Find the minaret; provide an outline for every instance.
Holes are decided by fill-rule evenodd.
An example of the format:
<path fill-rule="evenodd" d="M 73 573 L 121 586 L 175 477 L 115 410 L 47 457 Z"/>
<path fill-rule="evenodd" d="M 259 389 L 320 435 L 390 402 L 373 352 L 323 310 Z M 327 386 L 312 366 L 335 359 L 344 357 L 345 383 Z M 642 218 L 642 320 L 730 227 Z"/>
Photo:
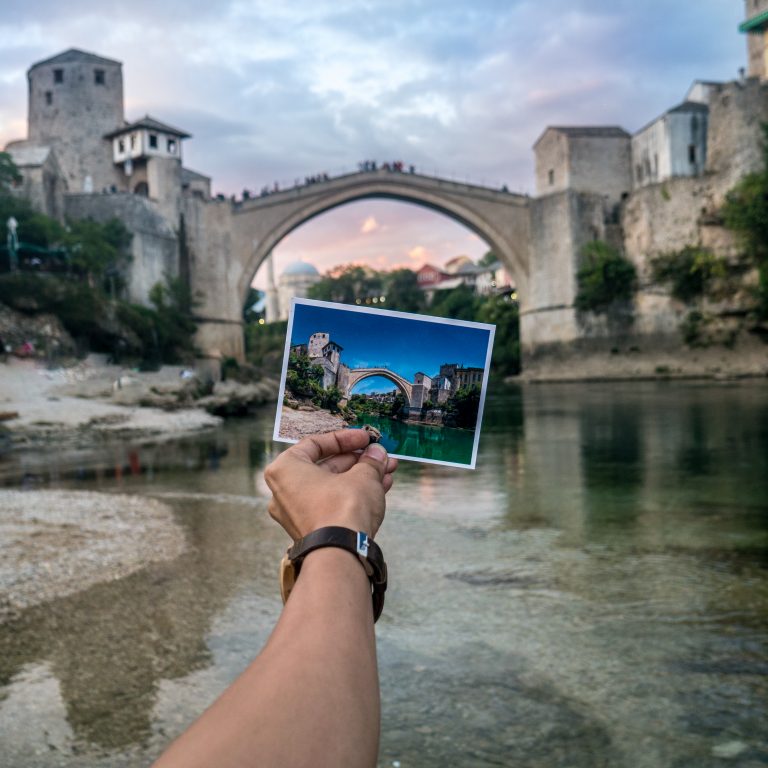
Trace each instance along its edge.
<path fill-rule="evenodd" d="M 268 281 L 266 302 L 265 309 L 265 319 L 267 323 L 271 323 L 280 319 L 280 312 L 278 291 L 275 280 L 274 269 L 274 259 L 271 251 L 266 259 L 267 265 Z"/>

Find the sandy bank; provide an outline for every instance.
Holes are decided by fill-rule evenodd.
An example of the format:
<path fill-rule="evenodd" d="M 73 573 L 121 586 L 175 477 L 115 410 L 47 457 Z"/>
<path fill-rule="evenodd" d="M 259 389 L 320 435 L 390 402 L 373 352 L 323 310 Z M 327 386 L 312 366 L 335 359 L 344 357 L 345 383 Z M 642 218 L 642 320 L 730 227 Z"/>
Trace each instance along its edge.
<path fill-rule="evenodd" d="M 213 427 L 221 423 L 220 419 L 200 409 L 189 408 L 170 412 L 155 408 L 120 405 L 99 398 L 111 398 L 114 383 L 123 372 L 118 366 L 105 366 L 86 361 L 75 367 L 50 371 L 32 361 L 10 359 L 8 363 L 0 365 L 0 413 L 18 413 L 17 417 L 3 421 L 2 425 L 8 432 L 12 444 L 27 444 L 36 442 L 81 443 L 114 435 L 132 438 L 181 435 Z M 179 376 L 176 368 L 152 374 L 131 374 L 131 376 L 154 377 L 159 382 Z"/>
<path fill-rule="evenodd" d="M 176 558 L 186 549 L 185 537 L 168 506 L 157 500 L 140 497 L 87 492 L 51 491 L 0 491 L 0 623 L 26 607 L 85 589 L 99 582 L 122 578 L 152 562 Z"/>
<path fill-rule="evenodd" d="M 323 410 L 309 411 L 296 410 L 283 406 L 281 411 L 280 436 L 297 441 L 307 435 L 337 430 L 348 426 L 347 422 L 340 416 Z"/>

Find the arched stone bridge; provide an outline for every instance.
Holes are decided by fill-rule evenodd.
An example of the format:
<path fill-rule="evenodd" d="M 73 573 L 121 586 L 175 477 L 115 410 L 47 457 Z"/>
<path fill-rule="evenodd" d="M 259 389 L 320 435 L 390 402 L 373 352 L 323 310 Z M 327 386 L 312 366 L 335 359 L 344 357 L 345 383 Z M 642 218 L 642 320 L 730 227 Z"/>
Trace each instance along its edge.
<path fill-rule="evenodd" d="M 260 265 L 285 236 L 310 219 L 334 208 L 358 200 L 376 198 L 392 199 L 428 207 L 461 223 L 484 239 L 513 275 L 521 301 L 525 301 L 529 267 L 529 227 L 528 196 L 411 173 L 379 169 L 348 174 L 310 185 L 306 185 L 237 203 L 213 200 L 189 212 L 185 218 L 191 288 L 200 298 L 196 313 L 199 325 L 197 347 L 206 352 L 243 359 L 242 310 L 251 283 Z"/>
<path fill-rule="evenodd" d="M 251 283 L 259 266 L 286 235 L 315 216 L 350 202 L 373 198 L 385 198 L 421 205 L 450 217 L 475 232 L 504 263 L 516 283 L 520 304 L 520 337 L 524 363 L 586 335 L 586 327 L 579 324 L 574 305 L 581 248 L 589 240 L 609 238 L 605 195 L 564 190 L 537 198 L 416 174 L 381 169 L 350 174 L 236 203 L 225 200 L 194 200 L 185 204 L 182 225 L 185 243 L 181 263 L 196 299 L 197 346 L 204 356 L 219 359 L 229 357 L 244 360 L 242 309 Z"/>
<path fill-rule="evenodd" d="M 403 394 L 410 408 L 413 404 L 413 384 L 408 381 L 398 374 L 385 367 L 372 367 L 370 368 L 358 368 L 350 369 L 347 385 L 344 391 L 344 397 L 349 398 L 355 385 L 361 381 L 367 378 L 378 376 L 385 378 L 393 382 L 396 386 Z"/>

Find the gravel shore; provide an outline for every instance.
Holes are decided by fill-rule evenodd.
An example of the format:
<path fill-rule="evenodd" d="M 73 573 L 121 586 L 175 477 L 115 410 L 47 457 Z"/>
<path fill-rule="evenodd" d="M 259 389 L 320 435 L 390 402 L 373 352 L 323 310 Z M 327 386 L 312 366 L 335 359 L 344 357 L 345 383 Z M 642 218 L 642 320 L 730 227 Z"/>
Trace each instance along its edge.
<path fill-rule="evenodd" d="M 182 435 L 217 426 L 222 420 L 200 409 L 190 408 L 170 412 L 155 408 L 119 405 L 104 400 L 112 394 L 112 383 L 120 377 L 122 368 L 85 361 L 72 368 L 49 370 L 34 362 L 10 359 L 6 364 L 0 364 L 0 413 L 6 414 L 2 424 L 13 444 L 55 444 L 57 448 L 69 444 L 87 443 L 112 435 L 133 438 Z M 174 370 L 147 375 L 161 381 L 163 376 L 178 378 L 178 372 Z"/>
<path fill-rule="evenodd" d="M 323 410 L 310 411 L 296 410 L 283 406 L 281 410 L 281 417 L 279 433 L 281 437 L 292 440 L 298 440 L 308 435 L 332 431 L 344 428 L 349 425 L 342 417 Z"/>
<path fill-rule="evenodd" d="M 185 537 L 169 506 L 150 498 L 90 492 L 50 491 L 18 491 L 0 490 L 0 624 L 27 607 L 82 590 L 101 582 L 122 578 L 158 560 L 174 559 L 186 549 Z"/>

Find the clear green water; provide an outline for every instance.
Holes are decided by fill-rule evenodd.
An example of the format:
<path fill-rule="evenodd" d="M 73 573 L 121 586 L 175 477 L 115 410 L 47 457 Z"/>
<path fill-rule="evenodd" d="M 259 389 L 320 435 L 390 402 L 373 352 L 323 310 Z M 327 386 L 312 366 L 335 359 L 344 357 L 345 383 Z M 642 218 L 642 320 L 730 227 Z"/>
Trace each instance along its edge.
<path fill-rule="evenodd" d="M 768 386 L 758 381 L 735 384 L 638 383 L 540 386 L 490 393 L 476 472 L 403 462 L 380 537 L 392 577 L 385 612 L 377 627 L 383 706 L 381 767 L 479 766 L 664 768 L 767 765 L 768 753 Z M 0 629 L 0 753 L 2 766 L 122 766 L 146 764 L 230 682 L 262 645 L 280 610 L 275 569 L 287 541 L 268 519 L 262 469 L 280 447 L 271 443 L 271 408 L 252 423 L 231 424 L 204 439 L 137 449 L 142 471 L 131 476 L 128 445 L 105 446 L 94 455 L 21 455 L 0 464 L 0 482 L 80 488 L 157 496 L 172 506 L 191 543 L 190 551 L 177 560 L 30 610 Z"/>
<path fill-rule="evenodd" d="M 382 434 L 382 443 L 391 454 L 469 465 L 471 462 L 475 435 L 474 431 L 444 427 L 440 427 L 395 420 L 371 415 L 361 416 L 361 421 L 377 428 Z"/>

